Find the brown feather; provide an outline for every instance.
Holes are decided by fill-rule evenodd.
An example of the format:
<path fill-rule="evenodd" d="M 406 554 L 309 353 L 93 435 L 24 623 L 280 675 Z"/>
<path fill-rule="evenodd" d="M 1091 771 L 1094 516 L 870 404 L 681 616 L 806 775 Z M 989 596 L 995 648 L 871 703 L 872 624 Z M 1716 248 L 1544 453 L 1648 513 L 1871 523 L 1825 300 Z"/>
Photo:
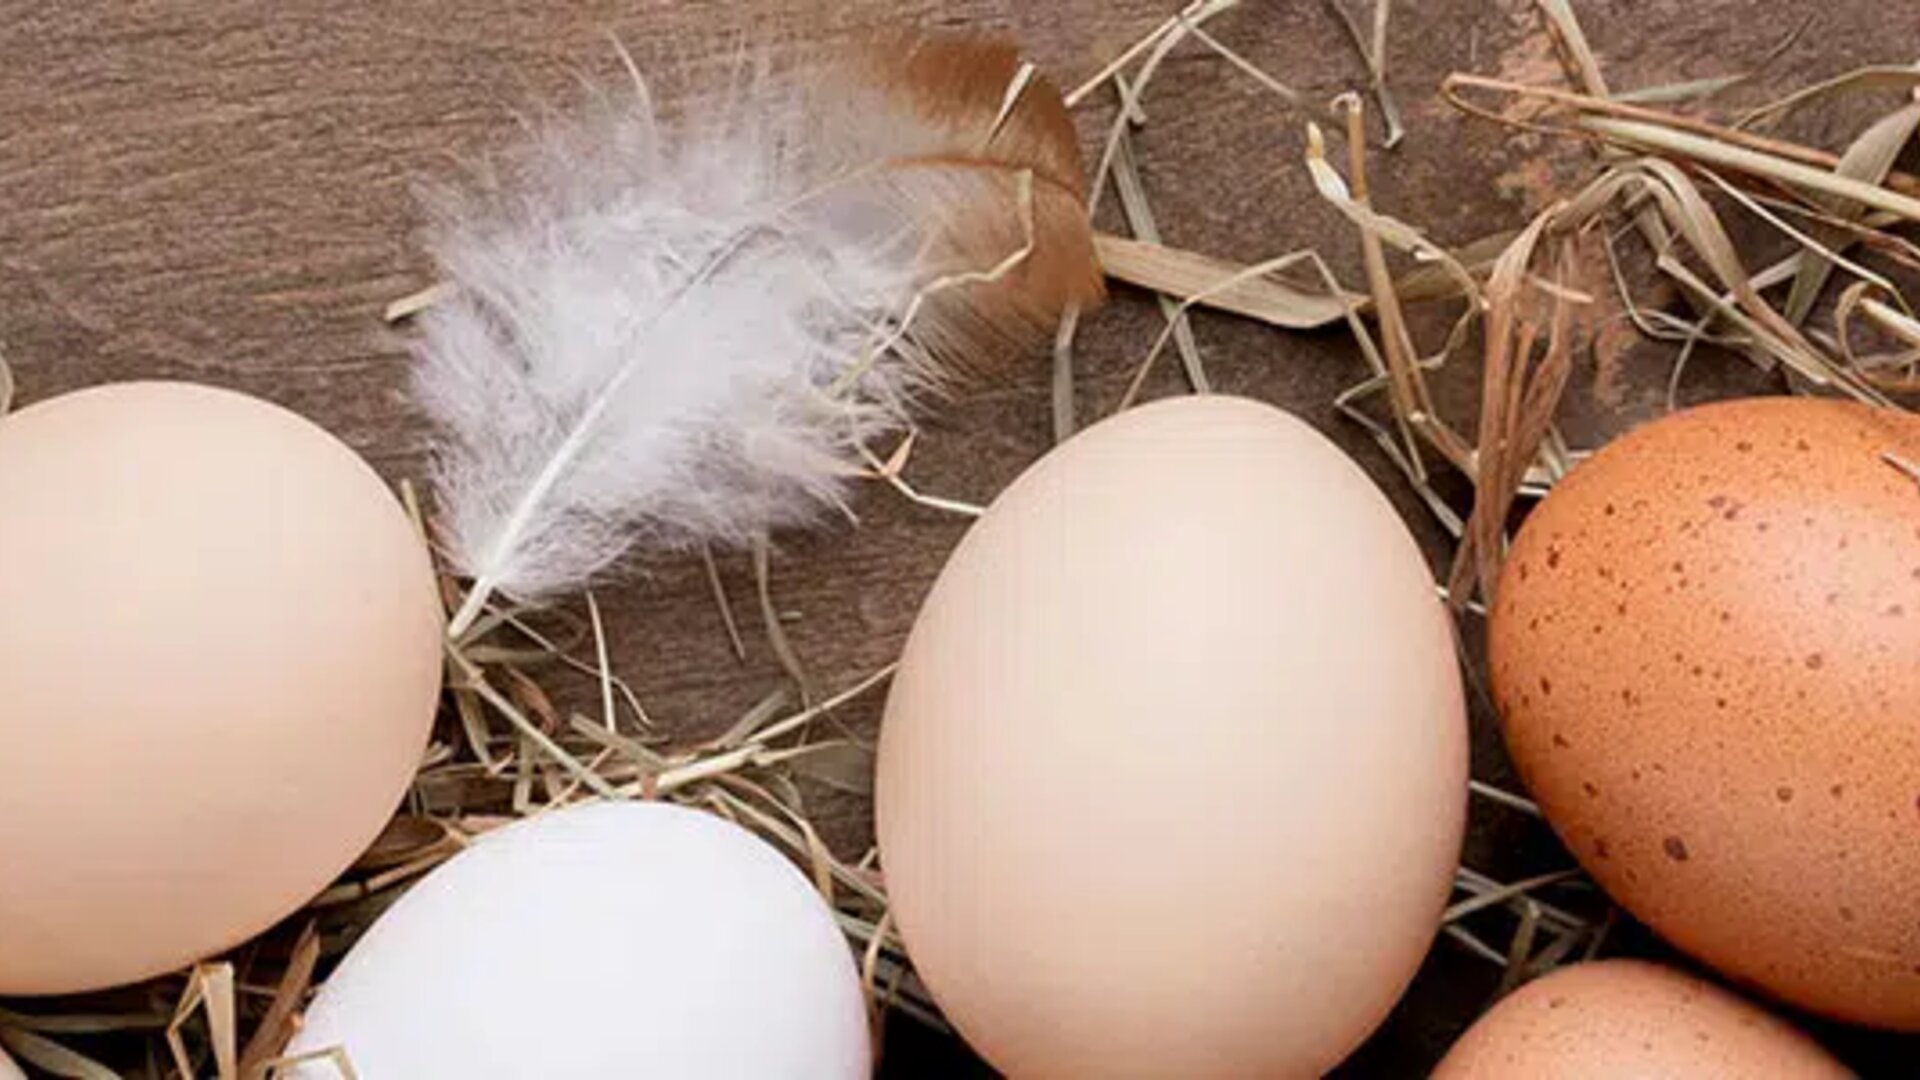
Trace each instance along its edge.
<path fill-rule="evenodd" d="M 834 91 L 866 111 L 864 128 L 901 149 L 885 155 L 885 188 L 923 228 L 928 279 L 990 269 L 1027 245 L 1030 213 L 1032 250 L 997 281 L 962 286 L 927 298 L 928 314 L 942 340 L 933 342 L 951 365 L 955 356 L 969 358 L 965 367 L 976 372 L 1011 352 L 1051 335 L 1066 309 L 1089 310 L 1103 299 L 1103 281 L 1094 250 L 1080 148 L 1073 122 L 1057 88 L 1042 76 L 1031 76 L 1009 109 L 1006 103 L 1023 67 L 1015 48 L 1003 43 L 958 37 L 931 39 L 896 38 L 864 43 L 836 73 L 847 81 Z M 1023 173 L 1030 178 L 1030 202 L 1023 208 L 1020 191 Z"/>

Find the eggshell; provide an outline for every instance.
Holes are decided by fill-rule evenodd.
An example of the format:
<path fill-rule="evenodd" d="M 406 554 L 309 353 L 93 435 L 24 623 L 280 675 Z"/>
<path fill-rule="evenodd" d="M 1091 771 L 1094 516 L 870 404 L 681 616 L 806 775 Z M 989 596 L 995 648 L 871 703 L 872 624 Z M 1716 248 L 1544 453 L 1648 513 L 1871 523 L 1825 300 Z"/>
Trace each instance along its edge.
<path fill-rule="evenodd" d="M 1453 641 L 1428 566 L 1396 512 L 1360 469 L 1308 425 L 1263 404 L 1202 396 L 1144 406 L 1090 428 L 1050 454 L 1002 493 L 953 554 L 917 619 L 890 694 L 879 745 L 877 810 L 882 862 L 896 918 L 921 977 L 964 1036 L 1004 1073 L 1025 1077 L 1314 1076 L 1344 1058 L 1386 1015 L 1423 958 L 1448 893 L 1465 815 L 1466 735 Z"/>
<path fill-rule="evenodd" d="M 344 1047 L 360 1080 L 456 1077 L 466 1080 L 590 1080 L 638 1076 L 702 1080 L 854 1080 L 868 1076 L 870 1054 L 863 997 L 849 946 L 821 897 L 781 855 L 741 828 L 704 813 L 662 804 L 608 803 L 553 812 L 489 835 L 424 878 L 373 925 L 319 992 L 290 1055 Z M 336 1080 L 332 1065 L 310 1064 L 294 1071 L 297 1080 Z"/>
<path fill-rule="evenodd" d="M 27 1080 L 24 1073 L 14 1063 L 3 1050 L 0 1050 L 0 1080 Z"/>
<path fill-rule="evenodd" d="M 0 420 L 0 740 L 6 767 L 0 810 L 0 994 L 43 994 L 90 990 L 162 973 L 236 944 L 289 914 L 347 866 L 383 826 L 417 767 L 435 710 L 440 676 L 440 612 L 426 548 L 383 481 L 345 445 L 294 413 L 238 394 L 180 383 L 111 385 L 55 399 Z"/>
<path fill-rule="evenodd" d="M 1805 1035 L 1756 1006 L 1716 986 L 1669 968 L 1630 959 L 1573 964 L 1532 982 L 1507 997 L 1472 1026 L 1433 1073 L 1432 1080 L 1620 1080 L 1655 1077 L 1672 1080 L 1843 1080 L 1853 1074 Z"/>
<path fill-rule="evenodd" d="M 1699 407 L 1637 429 L 1580 465 L 1526 521 L 1504 569 L 1490 628 L 1492 682 L 1513 760 L 1565 842 L 1614 898 L 1676 945 L 1734 977 L 1809 1009 L 1859 1023 L 1920 1030 L 1920 649 L 1920 484 L 1887 457 L 1920 463 L 1920 420 L 1837 401 L 1766 398 Z"/>

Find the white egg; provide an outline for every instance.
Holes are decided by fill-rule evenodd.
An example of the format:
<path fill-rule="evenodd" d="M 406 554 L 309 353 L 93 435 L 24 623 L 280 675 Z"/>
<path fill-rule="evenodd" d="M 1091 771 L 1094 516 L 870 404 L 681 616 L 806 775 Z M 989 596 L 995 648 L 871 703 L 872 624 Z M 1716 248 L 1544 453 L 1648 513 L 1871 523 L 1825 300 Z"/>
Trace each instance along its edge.
<path fill-rule="evenodd" d="M 26 1080 L 25 1076 L 7 1055 L 4 1050 L 0 1050 L 0 1080 Z"/>
<path fill-rule="evenodd" d="M 595 804 L 559 811 L 490 834 L 422 880 L 363 936 L 320 991 L 289 1056 L 343 1048 L 359 1080 L 594 1080 L 639 1076 L 696 1080 L 846 1080 L 868 1076 L 870 1051 L 864 1003 L 851 953 L 828 907 L 792 863 L 747 831 L 709 815 L 660 803 Z M 339 1080 L 331 1062 L 311 1061 L 290 1072 L 298 1080 Z"/>

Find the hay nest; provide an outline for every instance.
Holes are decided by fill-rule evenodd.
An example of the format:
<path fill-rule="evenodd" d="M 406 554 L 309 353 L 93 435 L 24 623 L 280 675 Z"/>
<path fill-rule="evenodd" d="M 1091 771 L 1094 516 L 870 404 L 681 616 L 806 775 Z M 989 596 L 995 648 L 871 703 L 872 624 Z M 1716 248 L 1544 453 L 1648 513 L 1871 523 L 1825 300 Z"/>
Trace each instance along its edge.
<path fill-rule="evenodd" d="M 1468 640 L 1479 637 L 1480 598 L 1495 580 L 1515 506 L 1544 493 L 1585 454 L 1555 424 L 1574 368 L 1610 320 L 1672 350 L 1671 403 L 1690 362 L 1749 363 L 1793 393 L 1840 394 L 1886 406 L 1920 390 L 1920 319 L 1897 282 L 1919 267 L 1920 179 L 1894 168 L 1920 123 L 1920 67 L 1867 67 L 1732 115 L 1712 103 L 1754 73 L 1613 93 L 1567 0 L 1536 0 L 1565 77 L 1550 86 L 1455 73 L 1440 91 L 1460 111 L 1539 136 L 1541 147 L 1585 145 L 1585 174 L 1518 229 L 1449 249 L 1372 200 L 1368 173 L 1406 132 L 1385 65 L 1393 4 L 1378 0 L 1365 26 L 1338 0 L 1326 0 L 1353 44 L 1364 90 L 1319 104 L 1221 42 L 1206 27 L 1238 0 L 1194 0 L 1068 95 L 1069 105 L 1117 103 L 1098 158 L 1095 203 L 1111 192 L 1128 234 L 1098 238 L 1109 276 L 1157 293 L 1165 327 L 1148 343 L 1121 407 L 1132 404 L 1169 351 L 1194 392 L 1212 388 L 1189 318 L 1202 307 L 1297 332 L 1327 329 L 1352 335 L 1368 372 L 1333 404 L 1371 435 L 1458 547 L 1444 590 Z M 318 974 L 411 884 L 480 834 L 518 818 L 586 799 L 666 799 L 718 813 L 767 837 L 806 869 L 852 941 L 876 1015 L 943 1027 L 891 926 L 875 852 L 844 860 L 822 842 L 795 784 L 803 777 L 863 796 L 871 791 L 872 748 L 835 722 L 835 710 L 884 686 L 891 667 L 819 696 L 783 633 L 765 545 L 754 550 L 759 621 L 792 681 L 699 745 L 666 745 L 634 688 L 612 669 L 596 598 L 542 611 L 494 608 L 448 651 L 448 715 L 401 812 L 354 868 L 293 918 L 227 956 L 145 985 L 76 999 L 0 1007 L 0 1046 L 58 1077 L 272 1076 Z M 1301 249 L 1245 266 L 1163 244 L 1131 143 L 1157 72 L 1178 49 L 1213 56 L 1220 78 L 1249 78 L 1271 94 L 1275 124 L 1301 133 L 1314 190 L 1352 225 L 1365 280 L 1342 283 L 1320 252 Z M 1508 881 L 1461 865 L 1439 948 L 1459 948 L 1497 968 L 1501 990 L 1606 948 L 1618 914 L 1574 866 Z M 1894 89 L 1901 100 L 1844 148 L 1807 147 L 1772 133 L 1784 118 L 1817 101 Z M 904 478 L 914 441 L 870 462 L 874 480 L 923 505 L 965 516 L 978 508 L 918 491 Z M 1478 416 L 1444 416 L 1430 385 L 1446 368 L 1476 368 L 1481 385 Z M 1054 345 L 1055 435 L 1075 430 L 1073 320 Z M 1475 779 L 1473 814 L 1539 816 L 1521 795 Z M 560 709 L 554 682 L 588 680 L 597 709 Z M 742 631 L 709 556 L 713 594 L 738 652 Z M 1446 310 L 1437 342 L 1416 341 L 1414 309 Z M 431 290 L 395 303 L 395 319 L 434 301 Z M 429 517 L 407 487 L 407 503 L 430 536 Z M 458 582 L 442 578 L 450 611 L 463 596 Z M 0 357 L 0 410 L 13 387 Z M 1469 685 L 1484 690 L 1484 675 L 1469 664 Z"/>

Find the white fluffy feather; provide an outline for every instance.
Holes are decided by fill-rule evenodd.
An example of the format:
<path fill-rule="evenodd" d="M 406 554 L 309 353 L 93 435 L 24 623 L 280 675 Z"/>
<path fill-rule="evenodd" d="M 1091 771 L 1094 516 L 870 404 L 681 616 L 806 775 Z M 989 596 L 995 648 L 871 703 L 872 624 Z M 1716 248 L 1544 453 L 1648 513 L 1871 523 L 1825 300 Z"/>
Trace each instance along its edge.
<path fill-rule="evenodd" d="M 477 584 L 453 631 L 463 630 L 491 591 L 533 599 L 591 578 L 635 544 L 671 548 L 707 541 L 736 542 L 840 508 L 863 445 L 904 424 L 908 398 L 937 376 L 940 357 L 978 337 L 963 308 L 927 309 L 889 350 L 873 355 L 927 279 L 929 234 L 910 208 L 927 197 L 924 169 L 903 195 L 900 183 L 845 182 L 903 155 L 941 153 L 940 133 L 884 92 L 767 78 L 701 123 L 661 130 L 644 107 L 549 122 L 505 172 L 474 190 L 440 195 L 429 246 L 452 293 L 422 316 L 415 396 L 440 431 L 435 464 L 442 526 L 453 556 Z M 1004 198 L 1004 178 L 938 169 L 939 199 Z"/>

